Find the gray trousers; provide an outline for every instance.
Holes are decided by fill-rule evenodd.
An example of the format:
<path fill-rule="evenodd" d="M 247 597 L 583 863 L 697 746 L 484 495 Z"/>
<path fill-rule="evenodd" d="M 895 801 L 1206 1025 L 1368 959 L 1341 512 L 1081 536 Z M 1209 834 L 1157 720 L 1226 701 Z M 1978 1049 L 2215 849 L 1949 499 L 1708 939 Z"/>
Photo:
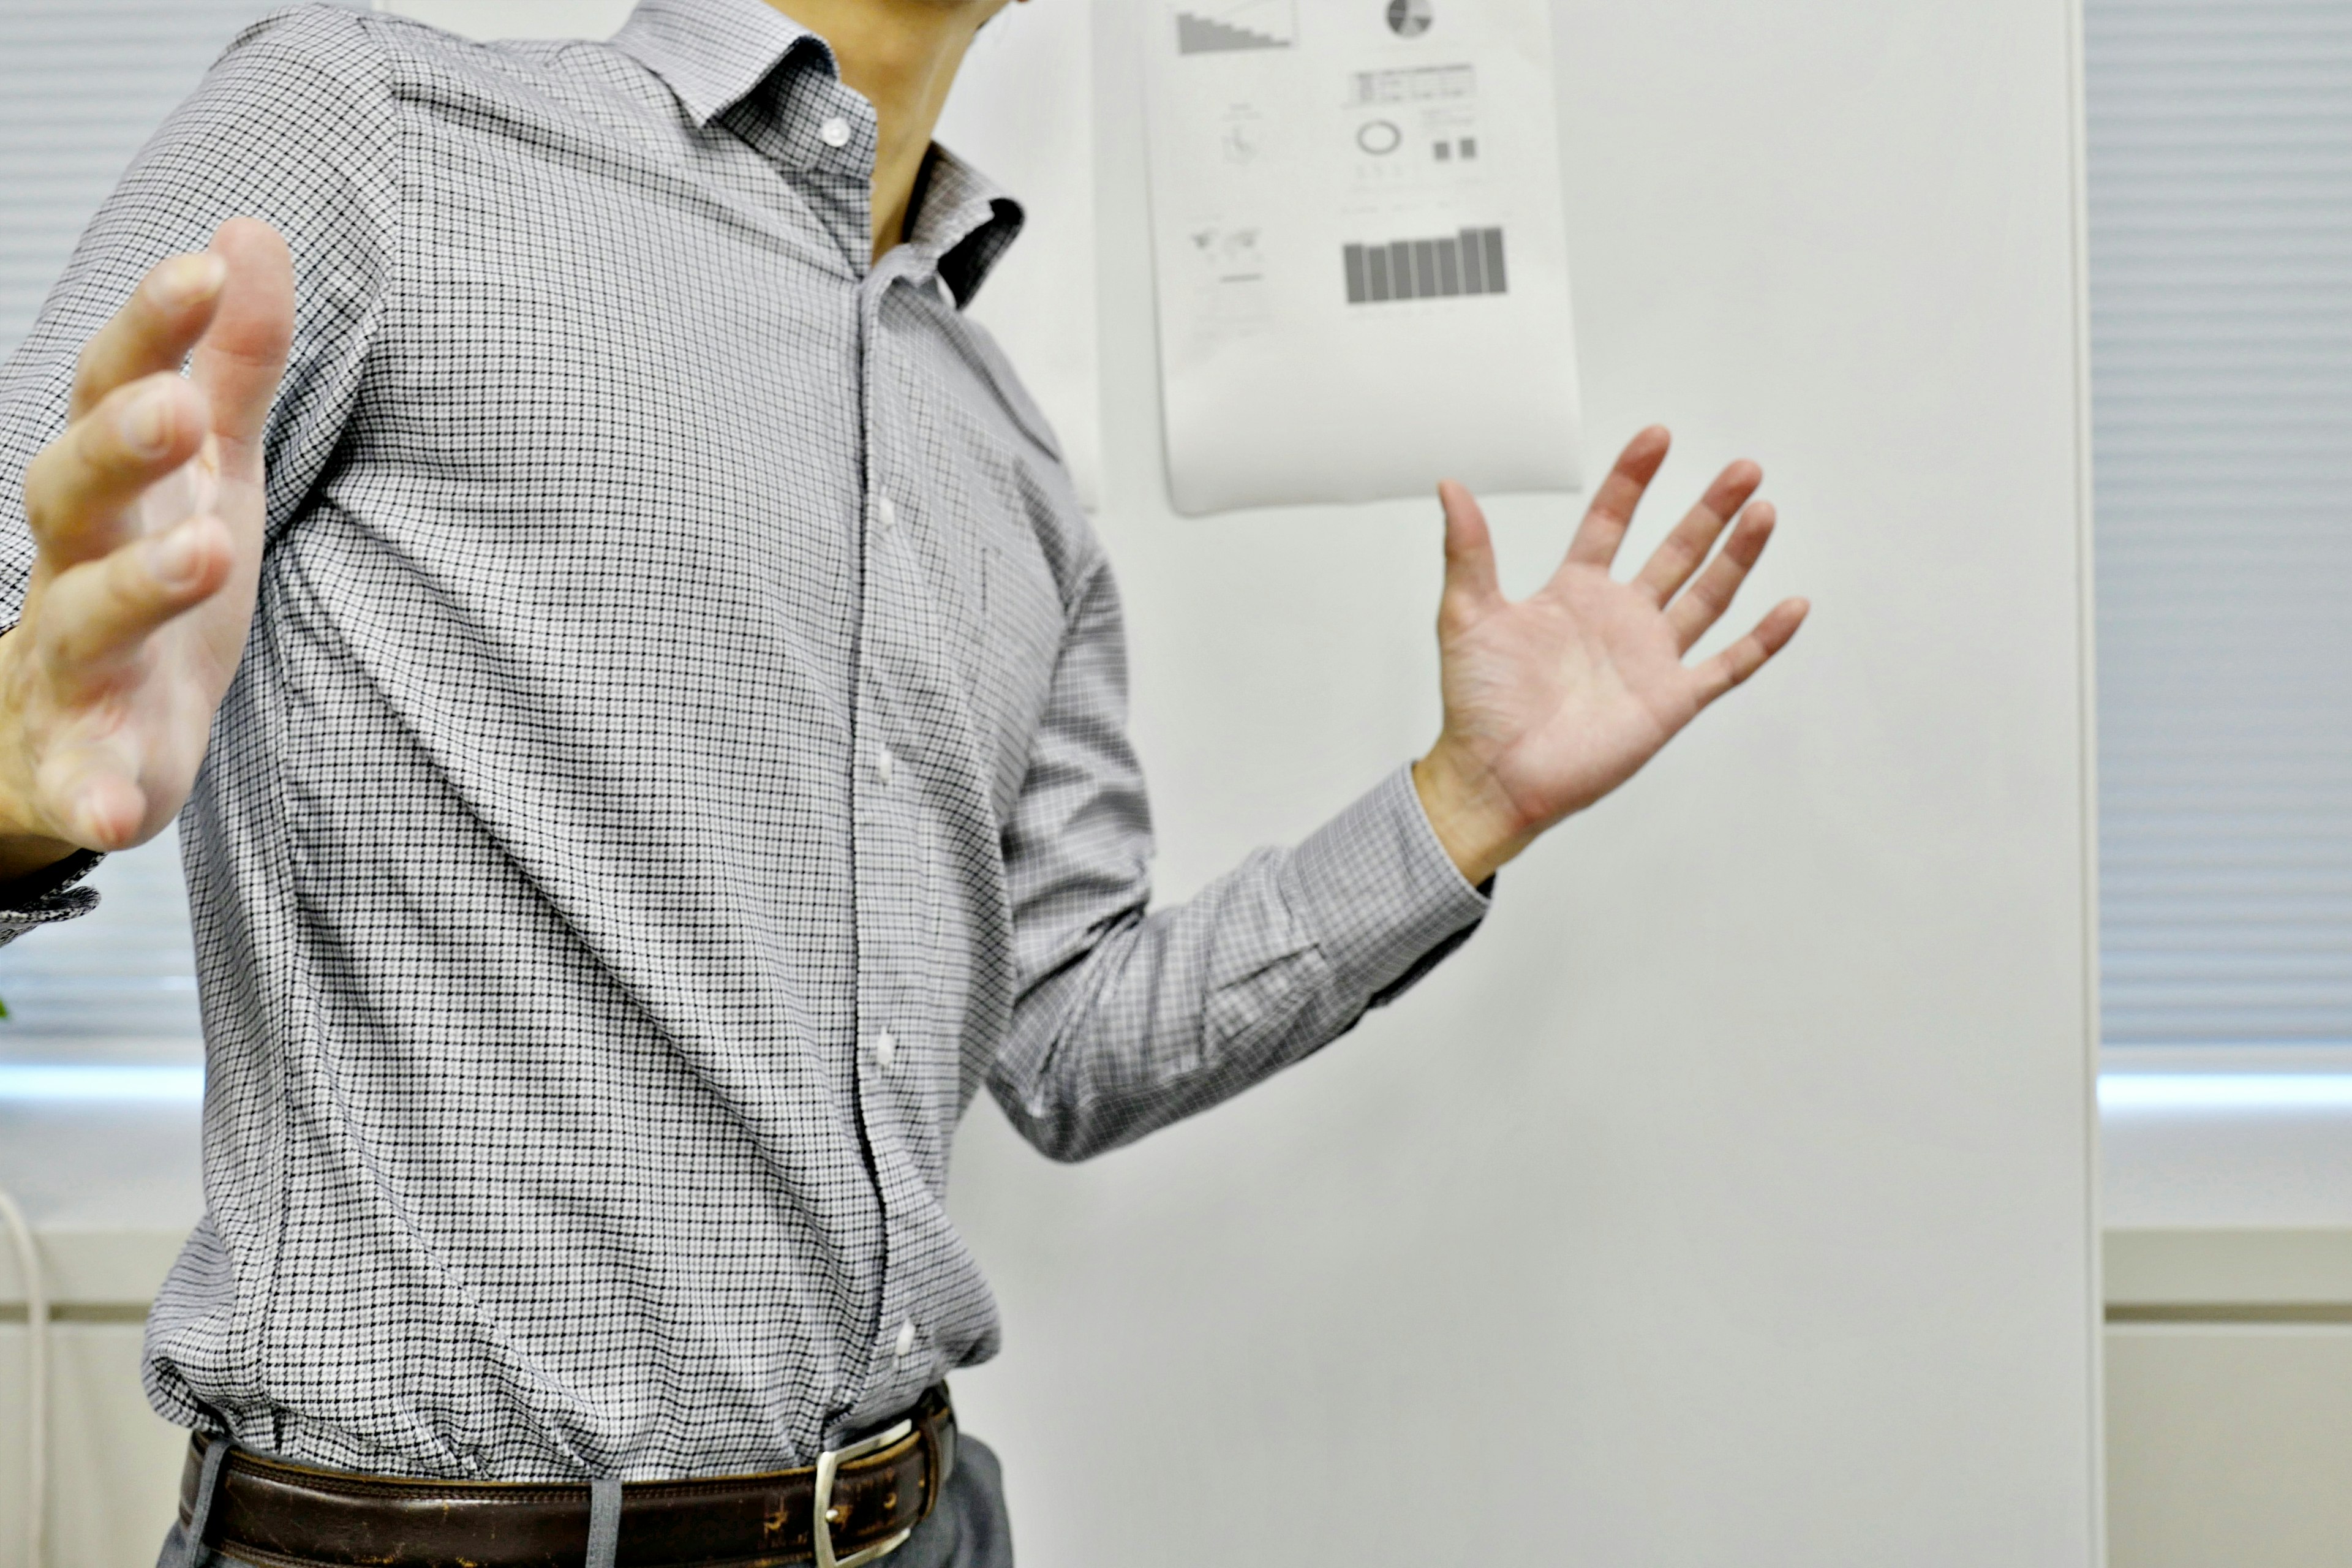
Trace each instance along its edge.
<path fill-rule="evenodd" d="M 883 1561 L 890 1568 L 1013 1568 L 1013 1556 L 1000 1464 L 994 1453 L 968 1434 L 958 1433 L 956 1467 L 939 1506 L 898 1552 Z M 211 1564 L 187 1564 L 184 1534 L 176 1520 L 166 1536 L 157 1568 L 253 1568 L 234 1559 L 215 1555 Z"/>

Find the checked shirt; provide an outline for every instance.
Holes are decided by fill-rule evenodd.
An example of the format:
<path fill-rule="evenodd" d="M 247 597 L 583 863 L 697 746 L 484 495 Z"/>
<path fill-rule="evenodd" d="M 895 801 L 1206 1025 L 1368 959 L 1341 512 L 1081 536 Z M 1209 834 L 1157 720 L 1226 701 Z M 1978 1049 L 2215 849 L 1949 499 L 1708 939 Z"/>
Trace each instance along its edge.
<path fill-rule="evenodd" d="M 74 353 L 153 263 L 240 214 L 273 223 L 294 252 L 299 314 L 292 362 L 269 426 L 267 543 L 252 637 L 182 823 L 206 1037 L 205 1215 L 152 1310 L 145 1380 L 163 1414 L 305 1463 L 441 1479 L 654 1478 L 782 1468 L 887 1417 L 999 1342 L 992 1298 L 942 1206 L 953 1129 L 982 1086 L 1047 1154 L 1083 1158 L 1210 1105 L 1326 1044 L 1466 935 L 1486 908 L 1436 845 L 1402 769 L 1294 849 L 1263 851 L 1181 906 L 1149 909 L 1150 818 L 1125 725 L 1124 643 L 1114 581 L 1042 420 L 996 346 L 961 311 L 1021 224 L 1018 206 L 949 153 L 934 153 L 911 237 L 869 265 L 870 107 L 840 82 L 828 47 L 757 0 L 648 0 L 613 43 L 473 45 L 399 19 L 321 7 L 283 13 L 246 33 L 143 153 L 94 221 L 29 340 L 0 374 L 0 621 L 20 600 L 31 556 L 18 498 L 24 464 L 62 427 Z M 59 877 L 12 889 L 0 936 L 74 913 L 85 900 Z"/>

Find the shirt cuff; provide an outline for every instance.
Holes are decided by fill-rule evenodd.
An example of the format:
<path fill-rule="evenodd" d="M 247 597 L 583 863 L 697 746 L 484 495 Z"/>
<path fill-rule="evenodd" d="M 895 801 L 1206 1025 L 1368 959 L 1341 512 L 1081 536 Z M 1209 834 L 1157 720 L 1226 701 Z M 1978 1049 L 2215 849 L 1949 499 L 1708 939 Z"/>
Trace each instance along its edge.
<path fill-rule="evenodd" d="M 85 914 L 98 905 L 98 890 L 79 885 L 104 858 L 98 852 L 83 849 L 37 871 L 0 883 L 0 945 L 4 945 L 29 929 Z"/>
<path fill-rule="evenodd" d="M 1285 902 L 1312 937 L 1343 990 L 1351 992 L 1366 1005 L 1384 1004 L 1417 980 L 1473 931 L 1491 906 L 1487 895 L 1465 881 L 1428 823 L 1407 766 L 1401 768 L 1296 847 L 1283 872 Z"/>

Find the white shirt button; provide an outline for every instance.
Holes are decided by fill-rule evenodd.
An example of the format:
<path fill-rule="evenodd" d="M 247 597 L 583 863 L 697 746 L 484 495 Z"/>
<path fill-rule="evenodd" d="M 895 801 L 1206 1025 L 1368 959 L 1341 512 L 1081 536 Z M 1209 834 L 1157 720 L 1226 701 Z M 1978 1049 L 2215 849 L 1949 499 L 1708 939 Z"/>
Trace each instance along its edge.
<path fill-rule="evenodd" d="M 895 1061 L 896 1043 L 894 1035 L 887 1030 L 879 1033 L 874 1039 L 873 1047 L 877 1063 L 885 1070 L 891 1068 Z"/>
<path fill-rule="evenodd" d="M 914 1350 L 918 1330 L 909 1319 L 901 1324 L 897 1336 L 895 1346 L 895 1354 L 902 1359 Z"/>
<path fill-rule="evenodd" d="M 877 521 L 879 528 L 886 531 L 896 528 L 898 517 L 896 504 L 888 495 L 877 496 L 875 506 Z"/>
<path fill-rule="evenodd" d="M 851 139 L 852 132 L 850 122 L 845 118 L 836 116 L 823 121 L 819 131 L 820 139 L 827 145 L 836 149 L 845 146 Z"/>
<path fill-rule="evenodd" d="M 887 748 L 878 748 L 875 763 L 875 769 L 879 783 L 886 788 L 891 784 L 895 771 L 895 758 Z"/>

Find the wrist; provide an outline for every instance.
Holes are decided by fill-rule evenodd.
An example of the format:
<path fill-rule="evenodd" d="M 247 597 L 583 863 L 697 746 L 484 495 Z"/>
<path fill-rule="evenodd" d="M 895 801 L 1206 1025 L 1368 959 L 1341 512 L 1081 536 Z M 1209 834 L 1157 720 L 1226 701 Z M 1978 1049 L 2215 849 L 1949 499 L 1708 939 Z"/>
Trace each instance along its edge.
<path fill-rule="evenodd" d="M 1466 761 L 1443 736 L 1432 751 L 1412 765 L 1412 781 L 1423 809 L 1435 837 L 1465 880 L 1475 887 L 1482 885 L 1538 836 L 1485 770 Z"/>
<path fill-rule="evenodd" d="M 75 853 L 79 847 L 40 832 L 34 816 L 22 809 L 20 768 L 10 766 L 0 768 L 0 882 L 12 881 L 52 867 Z M 10 677 L 9 665 L 20 644 L 14 626 L 0 631 L 0 732 L 19 762 L 26 751 L 22 727 L 14 705 L 5 700 L 16 684 Z"/>
<path fill-rule="evenodd" d="M 48 868 L 75 854 L 79 847 L 68 842 L 40 836 L 0 832 L 0 884 L 11 882 Z"/>

